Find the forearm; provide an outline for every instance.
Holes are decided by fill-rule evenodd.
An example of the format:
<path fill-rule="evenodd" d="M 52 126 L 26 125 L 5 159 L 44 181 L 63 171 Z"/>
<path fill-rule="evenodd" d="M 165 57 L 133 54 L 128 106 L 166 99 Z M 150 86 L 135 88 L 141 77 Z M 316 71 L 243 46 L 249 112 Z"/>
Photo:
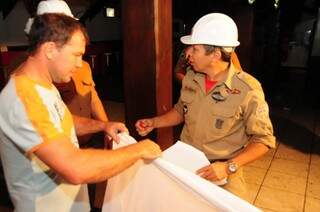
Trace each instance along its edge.
<path fill-rule="evenodd" d="M 255 142 L 250 142 L 252 143 L 248 144 L 240 154 L 232 159 L 238 166 L 242 166 L 246 164 L 256 160 L 261 157 L 266 153 L 268 152 L 269 148 L 265 145 L 261 143 Z"/>
<path fill-rule="evenodd" d="M 183 116 L 181 116 L 173 107 L 170 111 L 163 115 L 152 118 L 154 123 L 154 127 L 157 128 L 166 127 L 175 126 L 183 122 L 184 120 Z"/>
<path fill-rule="evenodd" d="M 146 157 L 146 153 L 149 154 L 148 149 L 152 143 L 147 141 L 144 141 L 115 150 L 82 149 L 77 148 L 67 139 L 62 139 L 53 141 L 39 148 L 35 153 L 38 157 L 41 160 L 68 182 L 74 184 L 92 183 L 102 181 L 115 175 L 131 165 L 139 159 Z"/>
<path fill-rule="evenodd" d="M 79 150 L 80 152 L 74 160 L 74 164 L 73 165 L 74 169 L 77 169 L 77 176 L 82 176 L 74 183 L 78 184 L 91 183 L 101 182 L 115 175 L 124 170 L 141 158 L 141 156 L 135 145 L 129 146 L 116 150 L 103 150 L 87 149 Z M 85 167 L 84 164 L 89 164 Z"/>
<path fill-rule="evenodd" d="M 73 119 L 75 127 L 76 133 L 79 136 L 99 132 L 104 130 L 106 126 L 106 122 L 101 121 L 87 118 L 73 115 Z"/>

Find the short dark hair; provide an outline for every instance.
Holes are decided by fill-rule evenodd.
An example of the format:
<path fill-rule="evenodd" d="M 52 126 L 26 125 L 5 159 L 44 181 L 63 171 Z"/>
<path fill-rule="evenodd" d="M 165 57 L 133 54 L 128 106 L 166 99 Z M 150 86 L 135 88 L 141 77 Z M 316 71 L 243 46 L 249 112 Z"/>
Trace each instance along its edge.
<path fill-rule="evenodd" d="M 61 13 L 46 13 L 46 14 L 35 16 L 28 38 L 29 42 L 29 51 L 32 55 L 43 43 L 48 42 L 53 42 L 59 47 L 61 47 L 67 43 L 71 38 L 74 32 L 80 30 L 83 34 L 85 38 L 87 43 L 89 42 L 89 38 L 87 33 L 85 29 L 80 22 L 71 17 L 65 15 Z"/>
<path fill-rule="evenodd" d="M 216 50 L 216 49 L 220 49 L 221 55 L 221 59 L 226 62 L 230 62 L 231 60 L 231 52 L 228 52 L 223 49 L 224 48 L 219 46 L 207 45 L 203 44 L 204 48 L 206 52 L 206 55 L 210 54 Z"/>

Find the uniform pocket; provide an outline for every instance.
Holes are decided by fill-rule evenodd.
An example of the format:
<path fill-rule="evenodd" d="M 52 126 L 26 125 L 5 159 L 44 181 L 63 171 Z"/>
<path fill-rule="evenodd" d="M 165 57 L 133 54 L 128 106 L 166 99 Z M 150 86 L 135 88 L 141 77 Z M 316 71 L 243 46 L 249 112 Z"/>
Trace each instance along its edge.
<path fill-rule="evenodd" d="M 239 120 L 240 118 L 239 111 L 237 107 L 233 107 L 223 106 L 221 105 L 219 108 L 215 107 L 211 109 L 210 114 L 212 122 L 211 124 L 212 128 L 212 133 L 216 134 L 217 135 L 223 135 L 221 136 L 228 135 L 231 131 L 231 130 Z"/>

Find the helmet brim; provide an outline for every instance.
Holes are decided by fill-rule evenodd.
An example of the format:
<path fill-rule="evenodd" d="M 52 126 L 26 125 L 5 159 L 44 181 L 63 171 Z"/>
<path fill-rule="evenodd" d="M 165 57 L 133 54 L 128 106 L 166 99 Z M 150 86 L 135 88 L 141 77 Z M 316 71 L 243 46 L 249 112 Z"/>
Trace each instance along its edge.
<path fill-rule="evenodd" d="M 192 45 L 196 43 L 192 42 L 192 40 L 191 35 L 186 35 L 188 36 L 184 36 L 180 38 L 180 41 L 184 44 L 188 45 Z"/>
<path fill-rule="evenodd" d="M 190 45 L 202 44 L 209 45 L 219 46 L 226 47 L 236 47 L 240 45 L 240 42 L 239 41 L 235 41 L 232 45 L 223 43 L 217 44 L 219 43 L 215 44 L 210 43 L 212 42 L 206 41 L 196 41 L 192 40 L 192 36 L 190 35 L 186 35 L 188 36 L 184 36 L 180 38 L 180 40 L 183 44 Z"/>

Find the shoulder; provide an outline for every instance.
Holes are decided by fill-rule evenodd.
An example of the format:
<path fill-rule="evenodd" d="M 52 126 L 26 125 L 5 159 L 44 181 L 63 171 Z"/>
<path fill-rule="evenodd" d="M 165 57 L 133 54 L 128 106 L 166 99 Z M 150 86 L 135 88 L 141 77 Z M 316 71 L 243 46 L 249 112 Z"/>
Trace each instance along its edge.
<path fill-rule="evenodd" d="M 89 63 L 83 60 L 82 63 L 82 69 L 87 70 L 85 71 L 91 72 L 91 69 Z"/>
<path fill-rule="evenodd" d="M 188 84 L 193 83 L 193 82 L 195 78 L 199 73 L 197 73 L 190 68 L 191 69 L 187 69 L 186 72 L 185 77 L 183 79 L 183 84 Z"/>
<path fill-rule="evenodd" d="M 186 71 L 186 76 L 188 76 L 190 78 L 194 77 L 196 74 L 193 70 L 188 68 Z"/>
<path fill-rule="evenodd" d="M 255 78 L 251 75 L 243 71 L 236 73 L 234 78 L 235 78 L 236 81 L 240 83 L 244 86 L 248 88 L 248 90 L 257 90 L 262 91 L 262 88 L 260 82 Z"/>
<path fill-rule="evenodd" d="M 74 81 L 92 81 L 92 75 L 90 65 L 85 61 L 82 62 L 82 67 L 78 70 L 76 71 L 72 77 Z"/>

